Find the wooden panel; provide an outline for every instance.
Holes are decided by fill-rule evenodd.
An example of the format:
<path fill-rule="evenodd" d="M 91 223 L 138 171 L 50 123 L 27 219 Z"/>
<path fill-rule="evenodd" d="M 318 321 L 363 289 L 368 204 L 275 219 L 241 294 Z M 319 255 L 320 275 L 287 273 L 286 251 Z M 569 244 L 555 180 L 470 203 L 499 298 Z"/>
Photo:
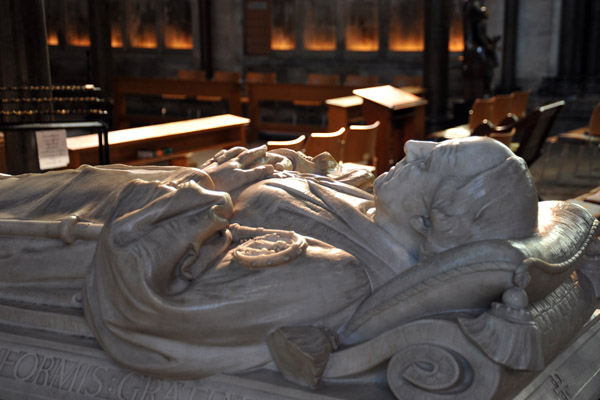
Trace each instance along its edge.
<path fill-rule="evenodd" d="M 259 130 L 274 130 L 295 132 L 299 134 L 305 134 L 318 131 L 324 128 L 318 125 L 302 125 L 270 122 L 263 122 L 260 118 L 260 111 L 261 103 L 267 101 L 279 101 L 292 103 L 297 100 L 304 101 L 314 101 L 323 103 L 328 99 L 351 95 L 354 88 L 349 86 L 335 85 L 313 85 L 286 83 L 269 84 L 265 83 L 249 83 L 247 86 L 249 101 L 248 112 L 251 123 L 249 135 L 249 140 L 253 140 L 257 138 Z"/>
<path fill-rule="evenodd" d="M 193 98 L 197 96 L 212 96 L 216 98 L 225 100 L 228 104 L 230 114 L 242 115 L 241 99 L 241 84 L 238 82 L 210 82 L 199 80 L 181 79 L 169 78 L 165 79 L 153 78 L 141 78 L 119 77 L 115 79 L 113 87 L 114 91 L 113 126 L 117 128 L 127 127 L 130 122 L 134 121 L 139 121 L 144 117 L 137 115 L 132 117 L 127 114 L 126 95 L 151 95 L 156 96 L 171 95 L 178 95 Z M 149 115 L 146 124 L 157 123 L 157 115 Z"/>
<path fill-rule="evenodd" d="M 245 3 L 246 16 L 245 20 L 246 24 L 246 32 L 245 36 L 246 42 L 246 52 L 250 55 L 267 55 L 271 53 L 271 0 L 246 0 Z"/>

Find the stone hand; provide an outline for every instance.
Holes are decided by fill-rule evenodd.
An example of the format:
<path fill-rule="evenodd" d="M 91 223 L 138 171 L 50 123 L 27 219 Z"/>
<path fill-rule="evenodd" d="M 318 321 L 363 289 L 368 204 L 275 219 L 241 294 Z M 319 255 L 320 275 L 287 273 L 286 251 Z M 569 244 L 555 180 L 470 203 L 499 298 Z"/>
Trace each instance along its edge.
<path fill-rule="evenodd" d="M 157 286 L 172 281 L 173 276 L 178 276 L 186 280 L 193 279 L 202 269 L 195 262 L 199 257 L 203 268 L 211 262 L 230 242 L 230 235 L 226 231 L 232 211 L 231 198 L 225 193 L 207 190 L 193 182 L 182 183 L 175 188 L 155 185 L 154 183 L 134 181 L 125 188 L 116 207 L 114 220 L 108 224 L 108 246 L 101 245 L 107 257 L 118 264 L 131 265 L 133 260 L 139 265 L 154 270 L 153 278 Z M 131 199 L 137 197 L 145 197 L 153 200 L 143 207 L 130 212 L 128 204 Z M 178 269 L 174 275 L 175 265 Z"/>
<path fill-rule="evenodd" d="M 248 184 L 264 178 L 272 174 L 276 169 L 279 170 L 289 169 L 289 160 L 282 156 L 272 153 L 268 153 L 266 146 L 263 146 L 252 149 L 246 149 L 242 147 L 236 147 L 226 150 L 222 150 L 200 167 L 202 169 L 209 174 L 215 185 L 216 190 L 229 192 L 241 188 Z"/>

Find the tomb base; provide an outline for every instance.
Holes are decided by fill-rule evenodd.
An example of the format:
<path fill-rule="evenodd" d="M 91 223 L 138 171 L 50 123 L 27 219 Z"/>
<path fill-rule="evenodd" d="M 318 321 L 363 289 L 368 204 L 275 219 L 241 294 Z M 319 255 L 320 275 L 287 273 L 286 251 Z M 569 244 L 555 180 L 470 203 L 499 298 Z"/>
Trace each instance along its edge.
<path fill-rule="evenodd" d="M 291 399 L 315 400 L 354 399 L 394 399 L 393 395 L 385 386 L 350 384 L 324 384 L 316 390 L 302 388 L 286 381 L 277 372 L 266 370 L 255 371 L 239 375 L 217 375 L 202 379 L 174 381 L 148 377 L 124 368 L 113 361 L 101 350 L 95 340 L 82 337 L 78 338 L 28 329 L 0 326 L 0 399 L 7 400 L 37 399 L 41 400 L 74 399 L 137 400 L 268 400 Z"/>

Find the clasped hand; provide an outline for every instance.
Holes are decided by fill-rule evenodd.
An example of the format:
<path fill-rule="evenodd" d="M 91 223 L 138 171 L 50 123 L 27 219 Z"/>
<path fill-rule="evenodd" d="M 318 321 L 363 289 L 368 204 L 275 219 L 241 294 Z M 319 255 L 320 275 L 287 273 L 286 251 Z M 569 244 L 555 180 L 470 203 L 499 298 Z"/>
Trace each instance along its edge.
<path fill-rule="evenodd" d="M 292 170 L 292 162 L 287 158 L 278 154 L 267 152 L 267 146 L 261 146 L 253 149 L 248 149 L 241 147 L 236 147 L 226 150 L 221 150 L 213 157 L 203 164 L 200 168 L 206 172 L 214 182 L 216 190 L 228 192 L 233 191 L 253 182 L 263 179 L 277 171 Z"/>

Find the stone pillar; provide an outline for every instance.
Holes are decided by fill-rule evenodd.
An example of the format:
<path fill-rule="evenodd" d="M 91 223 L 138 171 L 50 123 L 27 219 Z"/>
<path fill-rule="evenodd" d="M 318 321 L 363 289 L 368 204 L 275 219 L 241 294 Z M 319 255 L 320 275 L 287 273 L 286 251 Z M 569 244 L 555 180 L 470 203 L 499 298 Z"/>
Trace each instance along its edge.
<path fill-rule="evenodd" d="M 589 30 L 585 42 L 585 58 L 584 71 L 585 77 L 583 90 L 587 93 L 596 94 L 600 91 L 600 56 L 599 52 L 600 46 L 600 24 L 597 22 L 600 21 L 600 1 L 594 0 L 589 0 L 589 6 L 587 14 L 587 26 Z"/>
<path fill-rule="evenodd" d="M 424 85 L 427 94 L 429 122 L 430 128 L 435 129 L 444 125 L 447 120 L 448 82 L 448 60 L 449 56 L 448 47 L 450 18 L 449 11 L 449 0 L 425 0 L 425 40 L 424 63 Z"/>
<path fill-rule="evenodd" d="M 212 7 L 211 0 L 198 0 L 199 13 L 200 41 L 200 68 L 206 71 L 207 78 L 212 77 L 213 71 L 212 37 L 212 26 L 211 21 L 213 20 L 212 13 Z"/>
<path fill-rule="evenodd" d="M 112 58 L 111 33 L 108 6 L 108 0 L 88 0 L 91 47 L 90 45 L 90 66 L 92 83 L 100 88 L 105 99 L 111 98 L 112 94 L 113 65 Z"/>
<path fill-rule="evenodd" d="M 51 85 L 44 6 L 43 0 L 2 0 L 0 4 L 0 52 L 0 86 Z M 34 132 L 4 131 L 7 169 L 9 173 L 14 174 L 40 171 L 37 159 L 37 149 Z M 12 97 L 16 94 L 5 91 L 1 91 L 0 96 Z M 17 120 L 7 120 L 3 118 L 3 122 L 25 122 Z"/>
<path fill-rule="evenodd" d="M 518 33 L 519 9 L 519 0 L 505 0 L 504 11 L 503 42 L 502 72 L 500 88 L 500 92 L 509 93 L 516 89 L 516 56 Z"/>
<path fill-rule="evenodd" d="M 561 26 L 559 52 L 558 76 L 556 82 L 556 89 L 559 94 L 567 94 L 577 92 L 583 73 L 583 68 L 582 57 L 584 49 L 585 38 L 585 4 L 586 0 L 563 0 L 561 14 Z"/>

